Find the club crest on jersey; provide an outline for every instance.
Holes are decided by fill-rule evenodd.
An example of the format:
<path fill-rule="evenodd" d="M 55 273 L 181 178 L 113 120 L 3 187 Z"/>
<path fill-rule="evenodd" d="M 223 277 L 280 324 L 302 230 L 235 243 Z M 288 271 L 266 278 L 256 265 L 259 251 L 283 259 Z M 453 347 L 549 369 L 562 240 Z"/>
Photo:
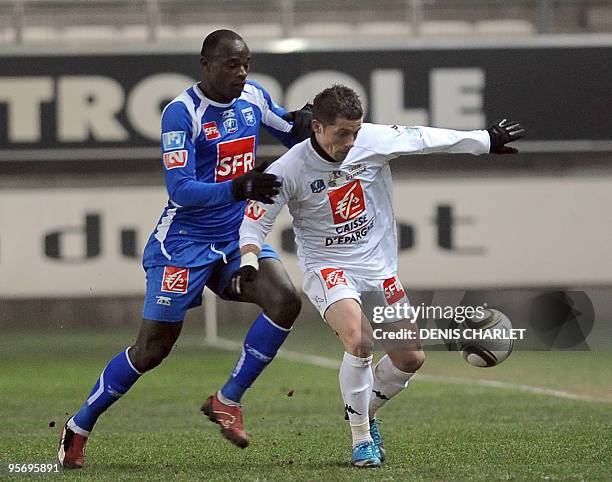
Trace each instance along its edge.
<path fill-rule="evenodd" d="M 211 122 L 204 123 L 202 126 L 205 136 L 206 140 L 210 141 L 213 140 L 217 139 L 221 137 L 221 135 L 218 129 L 217 125 L 215 121 L 211 121 Z"/>
<path fill-rule="evenodd" d="M 342 171 L 333 171 L 330 175 L 328 179 L 328 183 L 329 187 L 337 187 L 340 185 L 342 185 L 344 180 L 340 180 L 343 176 L 343 175 Z"/>
<path fill-rule="evenodd" d="M 223 142 L 217 143 L 217 163 L 215 171 L 215 182 L 222 182 L 231 180 L 238 176 L 246 173 L 252 170 L 255 164 L 255 136 L 250 136 L 245 138 L 241 138 Z"/>
<path fill-rule="evenodd" d="M 252 200 L 249 200 L 245 209 L 245 216 L 257 222 L 267 211 L 262 207 L 260 203 Z"/>
<path fill-rule="evenodd" d="M 340 224 L 349 221 L 357 217 L 366 210 L 365 200 L 363 191 L 359 180 L 355 180 L 337 189 L 327 192 L 333 216 L 334 224 Z"/>
<path fill-rule="evenodd" d="M 319 193 L 325 190 L 325 184 L 323 180 L 322 179 L 318 179 L 309 184 L 311 185 L 310 186 L 311 190 L 313 193 Z"/>
<path fill-rule="evenodd" d="M 184 131 L 170 131 L 162 134 L 162 138 L 163 146 L 164 150 L 168 150 L 183 149 L 185 144 L 186 132 Z"/>
<path fill-rule="evenodd" d="M 251 106 L 246 108 L 242 109 L 241 112 L 246 124 L 249 126 L 255 126 L 256 124 L 256 120 L 254 112 Z"/>
<path fill-rule="evenodd" d="M 163 274 L 161 290 L 162 292 L 177 293 L 186 293 L 188 288 L 189 274 L 189 268 L 184 268 L 169 266 L 165 266 Z"/>
<path fill-rule="evenodd" d="M 387 279 L 383 282 L 383 287 L 386 300 L 388 305 L 392 305 L 401 300 L 405 296 L 405 292 L 399 280 L 394 275 L 394 277 Z"/>
<path fill-rule="evenodd" d="M 328 185 L 331 187 L 336 187 L 337 185 L 337 180 L 342 177 L 343 173 L 339 170 L 336 170 L 331 172 L 328 178 Z"/>
<path fill-rule="evenodd" d="M 188 154 L 187 150 L 180 150 L 178 151 L 173 151 L 164 153 L 162 157 L 165 168 L 168 170 L 185 167 L 187 163 L 188 158 Z"/>
<path fill-rule="evenodd" d="M 235 117 L 231 117 L 226 119 L 223 121 L 224 128 L 227 133 L 230 134 L 237 132 L 238 128 L 238 123 L 236 118 Z"/>
<path fill-rule="evenodd" d="M 347 281 L 344 275 L 344 271 L 338 268 L 325 268 L 320 271 L 322 276 L 326 283 L 327 289 L 331 289 L 339 285 L 348 285 Z"/>

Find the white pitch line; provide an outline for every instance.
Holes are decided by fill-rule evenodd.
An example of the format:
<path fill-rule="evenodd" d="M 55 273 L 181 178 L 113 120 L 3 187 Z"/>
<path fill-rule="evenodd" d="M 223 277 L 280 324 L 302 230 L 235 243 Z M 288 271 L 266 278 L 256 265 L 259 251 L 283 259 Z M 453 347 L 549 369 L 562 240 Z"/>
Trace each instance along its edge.
<path fill-rule="evenodd" d="M 560 390 L 546 388 L 521 384 L 517 384 L 493 380 L 475 379 L 430 375 L 424 375 L 416 373 L 415 378 L 424 381 L 465 385 L 473 385 L 494 388 L 520 391 L 528 393 L 545 395 L 564 399 L 605 403 L 612 403 L 612 399 L 592 397 Z M 325 357 L 300 353 L 282 349 L 278 352 L 277 357 L 287 360 L 310 364 L 311 365 L 325 368 L 336 369 L 340 368 L 340 361 Z M 208 341 L 207 344 L 215 348 L 233 351 L 238 351 L 242 349 L 242 343 L 217 337 L 214 341 Z"/>
<path fill-rule="evenodd" d="M 470 385 L 515 390 L 529 393 L 546 395 L 565 399 L 605 403 L 612 403 L 612 399 L 592 397 L 585 395 L 577 394 L 565 391 L 534 386 L 499 381 L 495 380 L 471 379 L 456 377 L 452 377 L 429 375 L 424 375 L 416 374 L 416 377 L 422 380 L 448 383 L 455 384 Z"/>

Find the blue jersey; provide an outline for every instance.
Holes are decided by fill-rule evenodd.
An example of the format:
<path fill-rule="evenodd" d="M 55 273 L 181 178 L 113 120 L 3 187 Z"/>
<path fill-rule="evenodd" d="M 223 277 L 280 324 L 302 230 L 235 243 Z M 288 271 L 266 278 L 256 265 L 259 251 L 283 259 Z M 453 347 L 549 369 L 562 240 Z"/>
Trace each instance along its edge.
<path fill-rule="evenodd" d="M 245 201 L 236 201 L 232 195 L 231 180 L 253 169 L 258 142 L 260 124 L 265 127 L 287 147 L 300 141 L 289 133 L 293 125 L 281 118 L 286 111 L 274 103 L 267 92 L 255 82 L 247 81 L 240 97 L 227 104 L 222 104 L 207 98 L 196 84 L 182 93 L 166 106 L 162 114 L 162 159 L 169 200 L 146 246 L 143 258 L 144 267 L 167 265 L 188 267 L 200 265 L 200 245 L 203 250 L 212 243 L 237 240 L 245 206 Z"/>

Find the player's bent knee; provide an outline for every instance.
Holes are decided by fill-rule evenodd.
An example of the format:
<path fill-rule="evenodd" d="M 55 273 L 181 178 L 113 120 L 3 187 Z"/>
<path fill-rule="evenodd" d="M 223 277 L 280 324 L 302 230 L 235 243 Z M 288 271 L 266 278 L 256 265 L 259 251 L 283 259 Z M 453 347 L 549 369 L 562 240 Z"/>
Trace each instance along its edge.
<path fill-rule="evenodd" d="M 132 346 L 129 351 L 132 362 L 137 370 L 143 373 L 152 369 L 160 365 L 163 360 L 167 357 L 171 350 L 172 346 L 173 345 L 167 346 L 161 343 L 153 343 L 143 347 L 136 345 Z"/>
<path fill-rule="evenodd" d="M 299 294 L 293 289 L 285 291 L 287 292 L 284 295 L 284 300 L 281 304 L 283 307 L 283 311 L 285 314 L 286 319 L 292 323 L 298 317 L 302 307 L 302 300 Z"/>
<path fill-rule="evenodd" d="M 404 356 L 400 357 L 400 359 L 393 361 L 394 365 L 400 370 L 407 373 L 413 373 L 419 370 L 424 363 L 426 356 L 424 350 L 415 350 L 406 352 Z"/>
<path fill-rule="evenodd" d="M 268 316 L 276 323 L 285 328 L 290 328 L 300 313 L 302 305 L 302 300 L 298 293 L 293 289 L 287 287 L 276 292 L 275 295 L 271 296 L 264 302 L 262 307 Z"/>
<path fill-rule="evenodd" d="M 367 358 L 373 354 L 373 343 L 362 342 L 360 343 L 352 344 L 349 352 L 355 356 L 362 358 Z"/>
<path fill-rule="evenodd" d="M 355 356 L 365 358 L 373 354 L 374 346 L 372 339 L 362 334 L 360 330 L 356 330 L 350 332 L 344 340 L 345 348 L 348 352 Z"/>

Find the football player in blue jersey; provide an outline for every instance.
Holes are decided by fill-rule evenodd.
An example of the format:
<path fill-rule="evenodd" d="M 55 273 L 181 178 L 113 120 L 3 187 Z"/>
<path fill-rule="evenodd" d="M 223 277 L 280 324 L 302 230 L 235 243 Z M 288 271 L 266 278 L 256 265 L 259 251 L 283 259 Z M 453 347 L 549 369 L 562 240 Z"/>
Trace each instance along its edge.
<path fill-rule="evenodd" d="M 107 364 L 79 411 L 66 422 L 62 430 L 58 454 L 60 462 L 67 468 L 83 467 L 85 443 L 98 417 L 126 392 L 144 373 L 158 366 L 171 350 L 180 333 L 186 310 L 201 305 L 203 288 L 207 286 L 223 298 L 255 303 L 264 310 L 248 330 L 241 356 L 226 384 L 205 401 L 201 409 L 208 418 L 221 426 L 222 435 L 239 447 L 248 446 L 248 438 L 243 426 L 240 402 L 244 393 L 274 357 L 290 330 L 301 309 L 301 299 L 274 250 L 269 245 L 263 248 L 259 259 L 260 270 L 256 281 L 241 283 L 241 289 L 233 290 L 229 287 L 232 274 L 240 269 L 239 228 L 249 199 L 271 204 L 281 184 L 275 176 L 255 167 L 255 156 L 261 124 L 286 146 L 290 146 L 310 136 L 310 112 L 307 107 L 290 113 L 274 103 L 267 92 L 258 84 L 247 80 L 251 57 L 248 47 L 240 36 L 230 30 L 219 30 L 210 34 L 203 43 L 201 54 L 202 81 L 186 90 L 167 105 L 162 114 L 162 157 L 169 200 L 144 250 L 143 263 L 147 280 L 142 322 L 135 344 L 122 351 Z"/>

